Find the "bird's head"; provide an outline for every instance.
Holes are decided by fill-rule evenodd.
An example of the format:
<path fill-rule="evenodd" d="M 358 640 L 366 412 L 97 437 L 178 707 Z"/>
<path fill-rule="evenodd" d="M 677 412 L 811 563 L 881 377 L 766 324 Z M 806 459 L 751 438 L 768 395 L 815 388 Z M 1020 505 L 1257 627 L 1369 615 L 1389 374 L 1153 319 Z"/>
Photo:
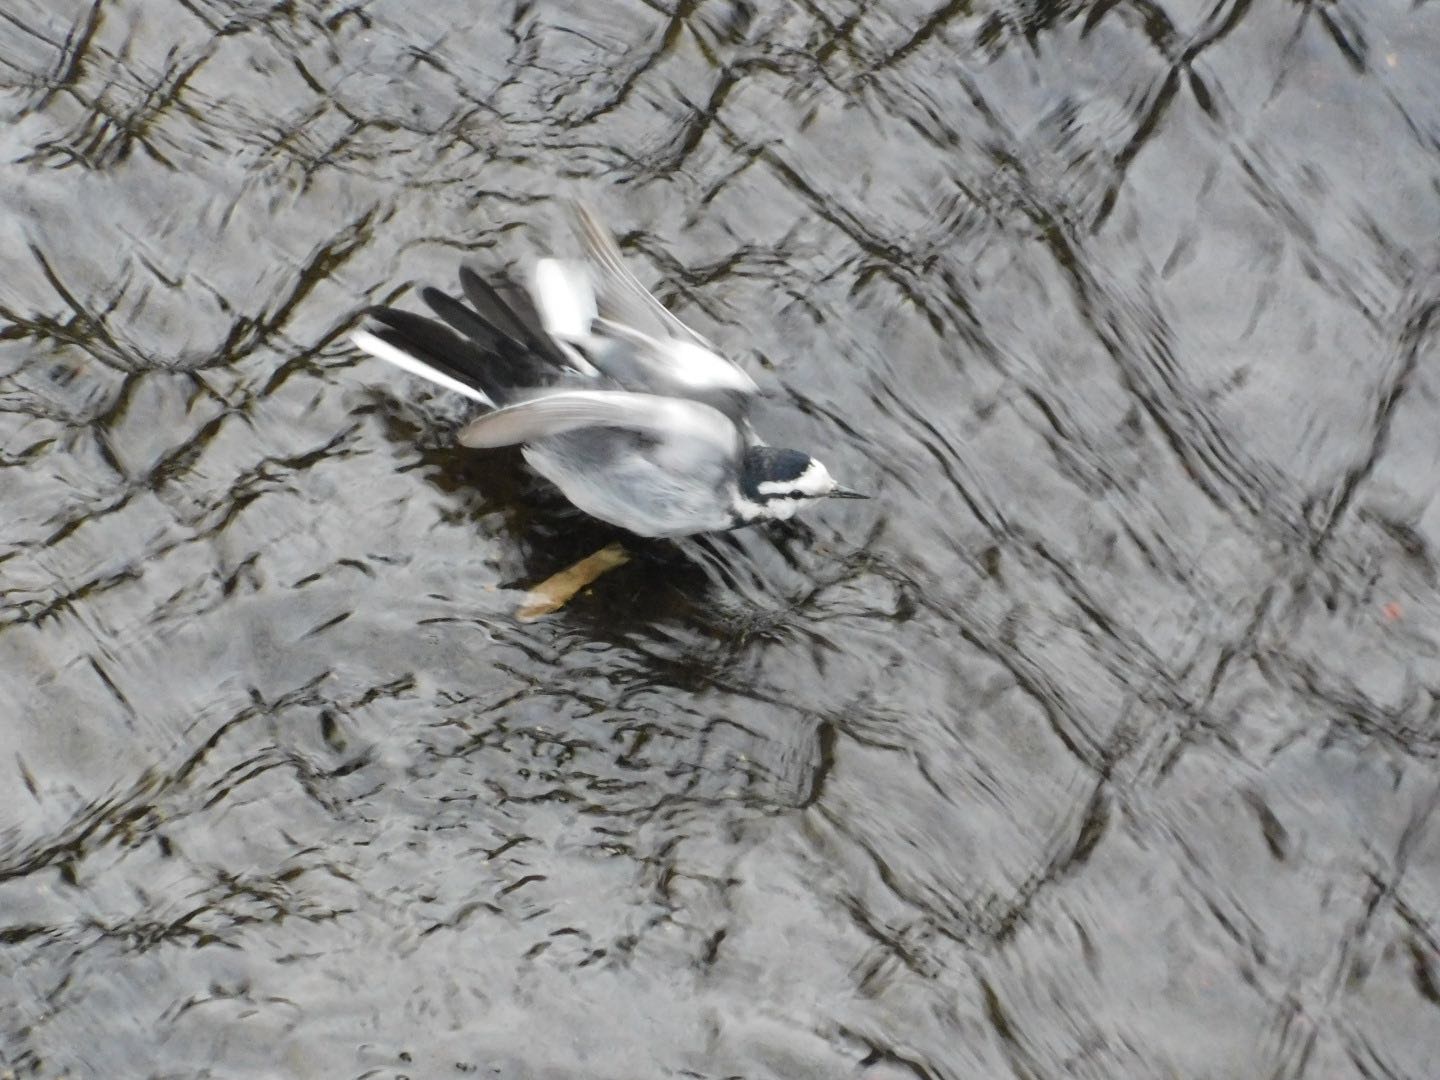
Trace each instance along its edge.
<path fill-rule="evenodd" d="M 786 520 L 815 501 L 826 498 L 869 498 L 838 484 L 822 463 L 801 451 L 754 445 L 747 450 L 742 465 L 740 484 L 740 513 L 748 522 L 770 519 Z"/>

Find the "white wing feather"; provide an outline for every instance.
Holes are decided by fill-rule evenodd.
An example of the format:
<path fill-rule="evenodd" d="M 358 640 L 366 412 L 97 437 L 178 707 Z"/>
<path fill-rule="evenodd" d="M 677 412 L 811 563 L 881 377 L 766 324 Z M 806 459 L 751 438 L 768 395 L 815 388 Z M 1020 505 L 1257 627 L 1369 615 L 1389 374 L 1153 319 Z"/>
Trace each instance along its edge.
<path fill-rule="evenodd" d="M 550 336 L 573 342 L 583 341 L 589 337 L 598 312 L 593 282 L 584 264 L 551 258 L 537 260 L 531 274 L 531 294 L 545 330 Z"/>
<path fill-rule="evenodd" d="M 652 379 L 694 391 L 717 390 L 731 390 L 749 394 L 759 394 L 759 388 L 752 378 L 739 367 L 706 347 L 691 341 L 672 338 L 656 339 L 634 328 L 607 319 L 598 319 L 595 324 L 604 334 L 624 342 L 631 347 L 631 358 L 643 368 Z"/>
<path fill-rule="evenodd" d="M 351 334 L 350 340 L 363 351 L 434 384 L 463 395 L 485 405 L 493 407 L 495 403 L 483 392 L 437 370 L 423 361 L 369 332 L 361 330 Z"/>

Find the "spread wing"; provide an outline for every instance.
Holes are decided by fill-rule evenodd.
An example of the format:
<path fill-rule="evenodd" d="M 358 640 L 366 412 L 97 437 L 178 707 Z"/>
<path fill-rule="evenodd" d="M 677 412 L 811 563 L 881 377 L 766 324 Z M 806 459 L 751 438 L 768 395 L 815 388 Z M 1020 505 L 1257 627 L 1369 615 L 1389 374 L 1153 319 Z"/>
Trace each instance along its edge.
<path fill-rule="evenodd" d="M 743 369 L 718 353 L 712 344 L 683 324 L 640 284 L 624 265 L 612 237 L 593 212 L 583 205 L 575 206 L 575 216 L 595 289 L 592 348 L 595 365 L 626 384 L 689 397 L 717 393 L 756 395 L 760 389 Z"/>
<path fill-rule="evenodd" d="M 522 444 L 587 428 L 621 429 L 641 434 L 657 444 L 658 455 L 680 462 L 687 456 L 699 457 L 736 456 L 741 450 L 741 436 L 734 423 L 718 410 L 696 401 L 630 392 L 577 390 L 555 392 L 491 412 L 471 422 L 459 433 L 460 444 L 476 449 Z"/>
<path fill-rule="evenodd" d="M 609 231 L 589 207 L 577 203 L 575 210 L 577 228 L 588 258 L 596 273 L 599 297 L 607 317 L 637 330 L 653 338 L 677 338 L 713 351 L 714 346 L 703 337 L 688 327 L 655 298 L 634 276 L 624 264 L 620 253 Z"/>

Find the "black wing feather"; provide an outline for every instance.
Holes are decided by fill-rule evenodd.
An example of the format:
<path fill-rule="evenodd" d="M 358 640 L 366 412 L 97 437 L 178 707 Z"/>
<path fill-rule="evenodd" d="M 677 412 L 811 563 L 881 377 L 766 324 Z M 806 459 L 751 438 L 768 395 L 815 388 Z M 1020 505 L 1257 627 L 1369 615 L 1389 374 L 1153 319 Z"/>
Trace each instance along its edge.
<path fill-rule="evenodd" d="M 422 299 L 443 321 L 456 331 L 490 349 L 500 349 L 507 339 L 504 333 L 460 301 L 433 287 L 424 287 L 421 292 Z"/>
<path fill-rule="evenodd" d="M 527 330 L 527 342 L 564 366 L 568 362 L 562 353 L 554 347 L 528 289 L 504 276 L 498 276 L 491 279 L 493 290 L 511 313 Z"/>
<path fill-rule="evenodd" d="M 462 266 L 459 272 L 460 281 L 466 297 L 482 319 L 501 333 L 516 342 L 532 348 L 543 347 L 541 343 L 492 286 L 468 266 Z"/>
<path fill-rule="evenodd" d="M 536 365 L 526 362 L 524 352 L 489 348 L 474 340 L 460 336 L 441 323 L 413 313 L 391 308 L 376 308 L 369 314 L 387 329 L 379 334 L 383 339 L 462 381 L 481 390 L 498 404 L 510 397 L 508 391 L 535 383 Z"/>
<path fill-rule="evenodd" d="M 434 368 L 441 373 L 480 390 L 493 400 L 492 387 L 482 380 L 474 378 L 471 372 L 463 370 L 447 359 L 419 346 L 406 334 L 387 326 L 383 326 L 370 331 L 378 338 L 427 365 Z"/>
<path fill-rule="evenodd" d="M 425 286 L 420 296 L 441 321 L 390 307 L 373 308 L 368 314 L 384 327 L 376 336 L 440 371 L 484 392 L 493 402 L 502 406 L 515 397 L 515 391 L 541 388 L 559 382 L 571 363 L 544 331 L 538 312 L 524 289 L 503 281 L 498 288 L 483 279 L 474 269 L 462 265 L 459 279 L 470 306 L 438 289 Z"/>

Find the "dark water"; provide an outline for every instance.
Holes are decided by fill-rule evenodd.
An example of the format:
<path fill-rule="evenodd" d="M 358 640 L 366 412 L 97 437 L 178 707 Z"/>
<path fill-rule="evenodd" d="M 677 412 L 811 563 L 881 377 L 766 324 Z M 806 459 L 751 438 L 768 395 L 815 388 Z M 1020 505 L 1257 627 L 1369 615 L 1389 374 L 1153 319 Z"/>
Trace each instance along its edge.
<path fill-rule="evenodd" d="M 1440 500 L 1440 4 L 1391 0 L 1101 0 L 503 3 L 3 0 L 1 5 L 0 550 L 0 1076 L 663 1078 L 1433 1077 L 1440 1048 Z M 518 622 L 520 591 L 614 537 L 569 516 L 507 457 L 466 456 L 446 443 L 464 409 L 345 344 L 362 308 L 453 277 L 459 259 L 517 265 L 568 242 L 560 199 L 580 193 L 603 209 L 640 274 L 772 393 L 760 426 L 772 440 L 815 449 L 841 480 L 880 499 L 824 507 L 794 527 L 648 547 L 555 617 Z"/>

